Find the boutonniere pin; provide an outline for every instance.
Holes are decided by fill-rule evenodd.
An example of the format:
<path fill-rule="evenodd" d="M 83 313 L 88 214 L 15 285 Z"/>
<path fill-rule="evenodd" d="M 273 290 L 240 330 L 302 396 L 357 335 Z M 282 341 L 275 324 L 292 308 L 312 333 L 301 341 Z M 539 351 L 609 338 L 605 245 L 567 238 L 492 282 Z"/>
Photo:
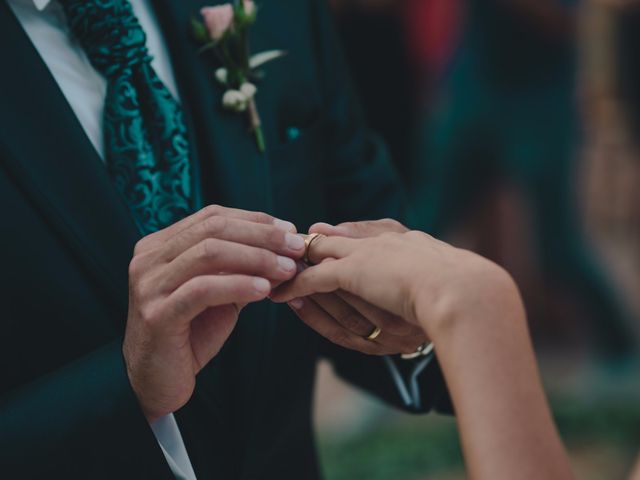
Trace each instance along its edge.
<path fill-rule="evenodd" d="M 195 38 L 202 44 L 201 53 L 212 51 L 223 65 L 215 71 L 214 78 L 227 89 L 222 98 L 222 106 L 227 110 L 240 113 L 246 112 L 250 130 L 254 136 L 257 147 L 261 154 L 266 148 L 260 116 L 256 106 L 255 97 L 258 90 L 256 85 L 263 75 L 258 69 L 263 65 L 284 55 L 285 51 L 277 50 L 267 51 L 251 55 L 249 43 L 249 29 L 256 22 L 258 11 L 252 0 L 233 0 L 235 2 L 201 9 L 202 20 L 192 19 L 192 28 Z"/>

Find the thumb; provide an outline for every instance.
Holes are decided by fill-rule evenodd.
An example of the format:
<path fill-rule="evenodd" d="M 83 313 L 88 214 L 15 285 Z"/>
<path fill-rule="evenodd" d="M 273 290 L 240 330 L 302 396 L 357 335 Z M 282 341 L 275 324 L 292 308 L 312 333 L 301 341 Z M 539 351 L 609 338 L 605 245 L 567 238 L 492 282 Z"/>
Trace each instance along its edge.
<path fill-rule="evenodd" d="M 216 356 L 232 332 L 237 322 L 238 317 L 238 313 L 245 304 L 239 305 L 228 305 L 209 308 L 199 315 L 191 324 L 191 341 L 193 353 L 200 370 L 209 363 L 212 358 Z"/>

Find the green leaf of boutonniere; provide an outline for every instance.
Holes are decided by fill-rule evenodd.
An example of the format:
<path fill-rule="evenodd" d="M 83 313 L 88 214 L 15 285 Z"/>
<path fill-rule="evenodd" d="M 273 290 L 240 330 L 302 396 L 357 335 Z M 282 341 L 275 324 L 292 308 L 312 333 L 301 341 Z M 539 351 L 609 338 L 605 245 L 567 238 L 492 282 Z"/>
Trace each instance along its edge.
<path fill-rule="evenodd" d="M 196 41 L 201 44 L 206 44 L 210 42 L 210 37 L 207 29 L 203 22 L 195 18 L 191 18 L 191 26 L 192 34 L 195 40 Z"/>

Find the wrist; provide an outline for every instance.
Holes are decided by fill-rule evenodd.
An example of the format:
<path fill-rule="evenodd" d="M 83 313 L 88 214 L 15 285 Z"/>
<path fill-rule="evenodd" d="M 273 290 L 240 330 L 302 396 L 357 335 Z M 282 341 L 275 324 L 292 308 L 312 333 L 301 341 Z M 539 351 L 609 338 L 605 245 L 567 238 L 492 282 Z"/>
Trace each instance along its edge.
<path fill-rule="evenodd" d="M 501 317 L 511 315 L 514 310 L 522 307 L 517 286 L 509 274 L 499 266 L 481 257 L 477 257 L 468 263 L 464 271 L 453 276 L 454 280 L 434 288 L 432 282 L 423 282 L 416 297 L 414 310 L 417 322 L 437 346 L 443 337 L 468 324 L 486 327 L 488 323 L 501 320 Z"/>
<path fill-rule="evenodd" d="M 134 394 L 141 410 L 147 421 L 151 425 L 163 415 L 152 413 L 145 405 L 143 390 L 138 384 L 136 375 L 135 375 L 131 366 L 130 356 L 127 353 L 127 345 L 125 341 L 123 349 L 126 371 L 130 387 Z"/>

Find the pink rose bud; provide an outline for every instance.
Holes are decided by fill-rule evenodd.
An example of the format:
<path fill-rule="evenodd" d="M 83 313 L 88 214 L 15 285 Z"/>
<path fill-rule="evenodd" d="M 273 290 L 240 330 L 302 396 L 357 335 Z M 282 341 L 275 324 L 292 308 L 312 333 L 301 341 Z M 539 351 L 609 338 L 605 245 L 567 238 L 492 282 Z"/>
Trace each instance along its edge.
<path fill-rule="evenodd" d="M 205 7 L 200 10 L 210 35 L 213 40 L 219 40 L 227 31 L 231 27 L 233 19 L 233 9 L 231 3 L 218 6 L 210 7 Z"/>
<path fill-rule="evenodd" d="M 244 0 L 244 5 L 245 13 L 248 15 L 250 15 L 254 13 L 255 7 L 254 2 L 251 0 Z"/>

